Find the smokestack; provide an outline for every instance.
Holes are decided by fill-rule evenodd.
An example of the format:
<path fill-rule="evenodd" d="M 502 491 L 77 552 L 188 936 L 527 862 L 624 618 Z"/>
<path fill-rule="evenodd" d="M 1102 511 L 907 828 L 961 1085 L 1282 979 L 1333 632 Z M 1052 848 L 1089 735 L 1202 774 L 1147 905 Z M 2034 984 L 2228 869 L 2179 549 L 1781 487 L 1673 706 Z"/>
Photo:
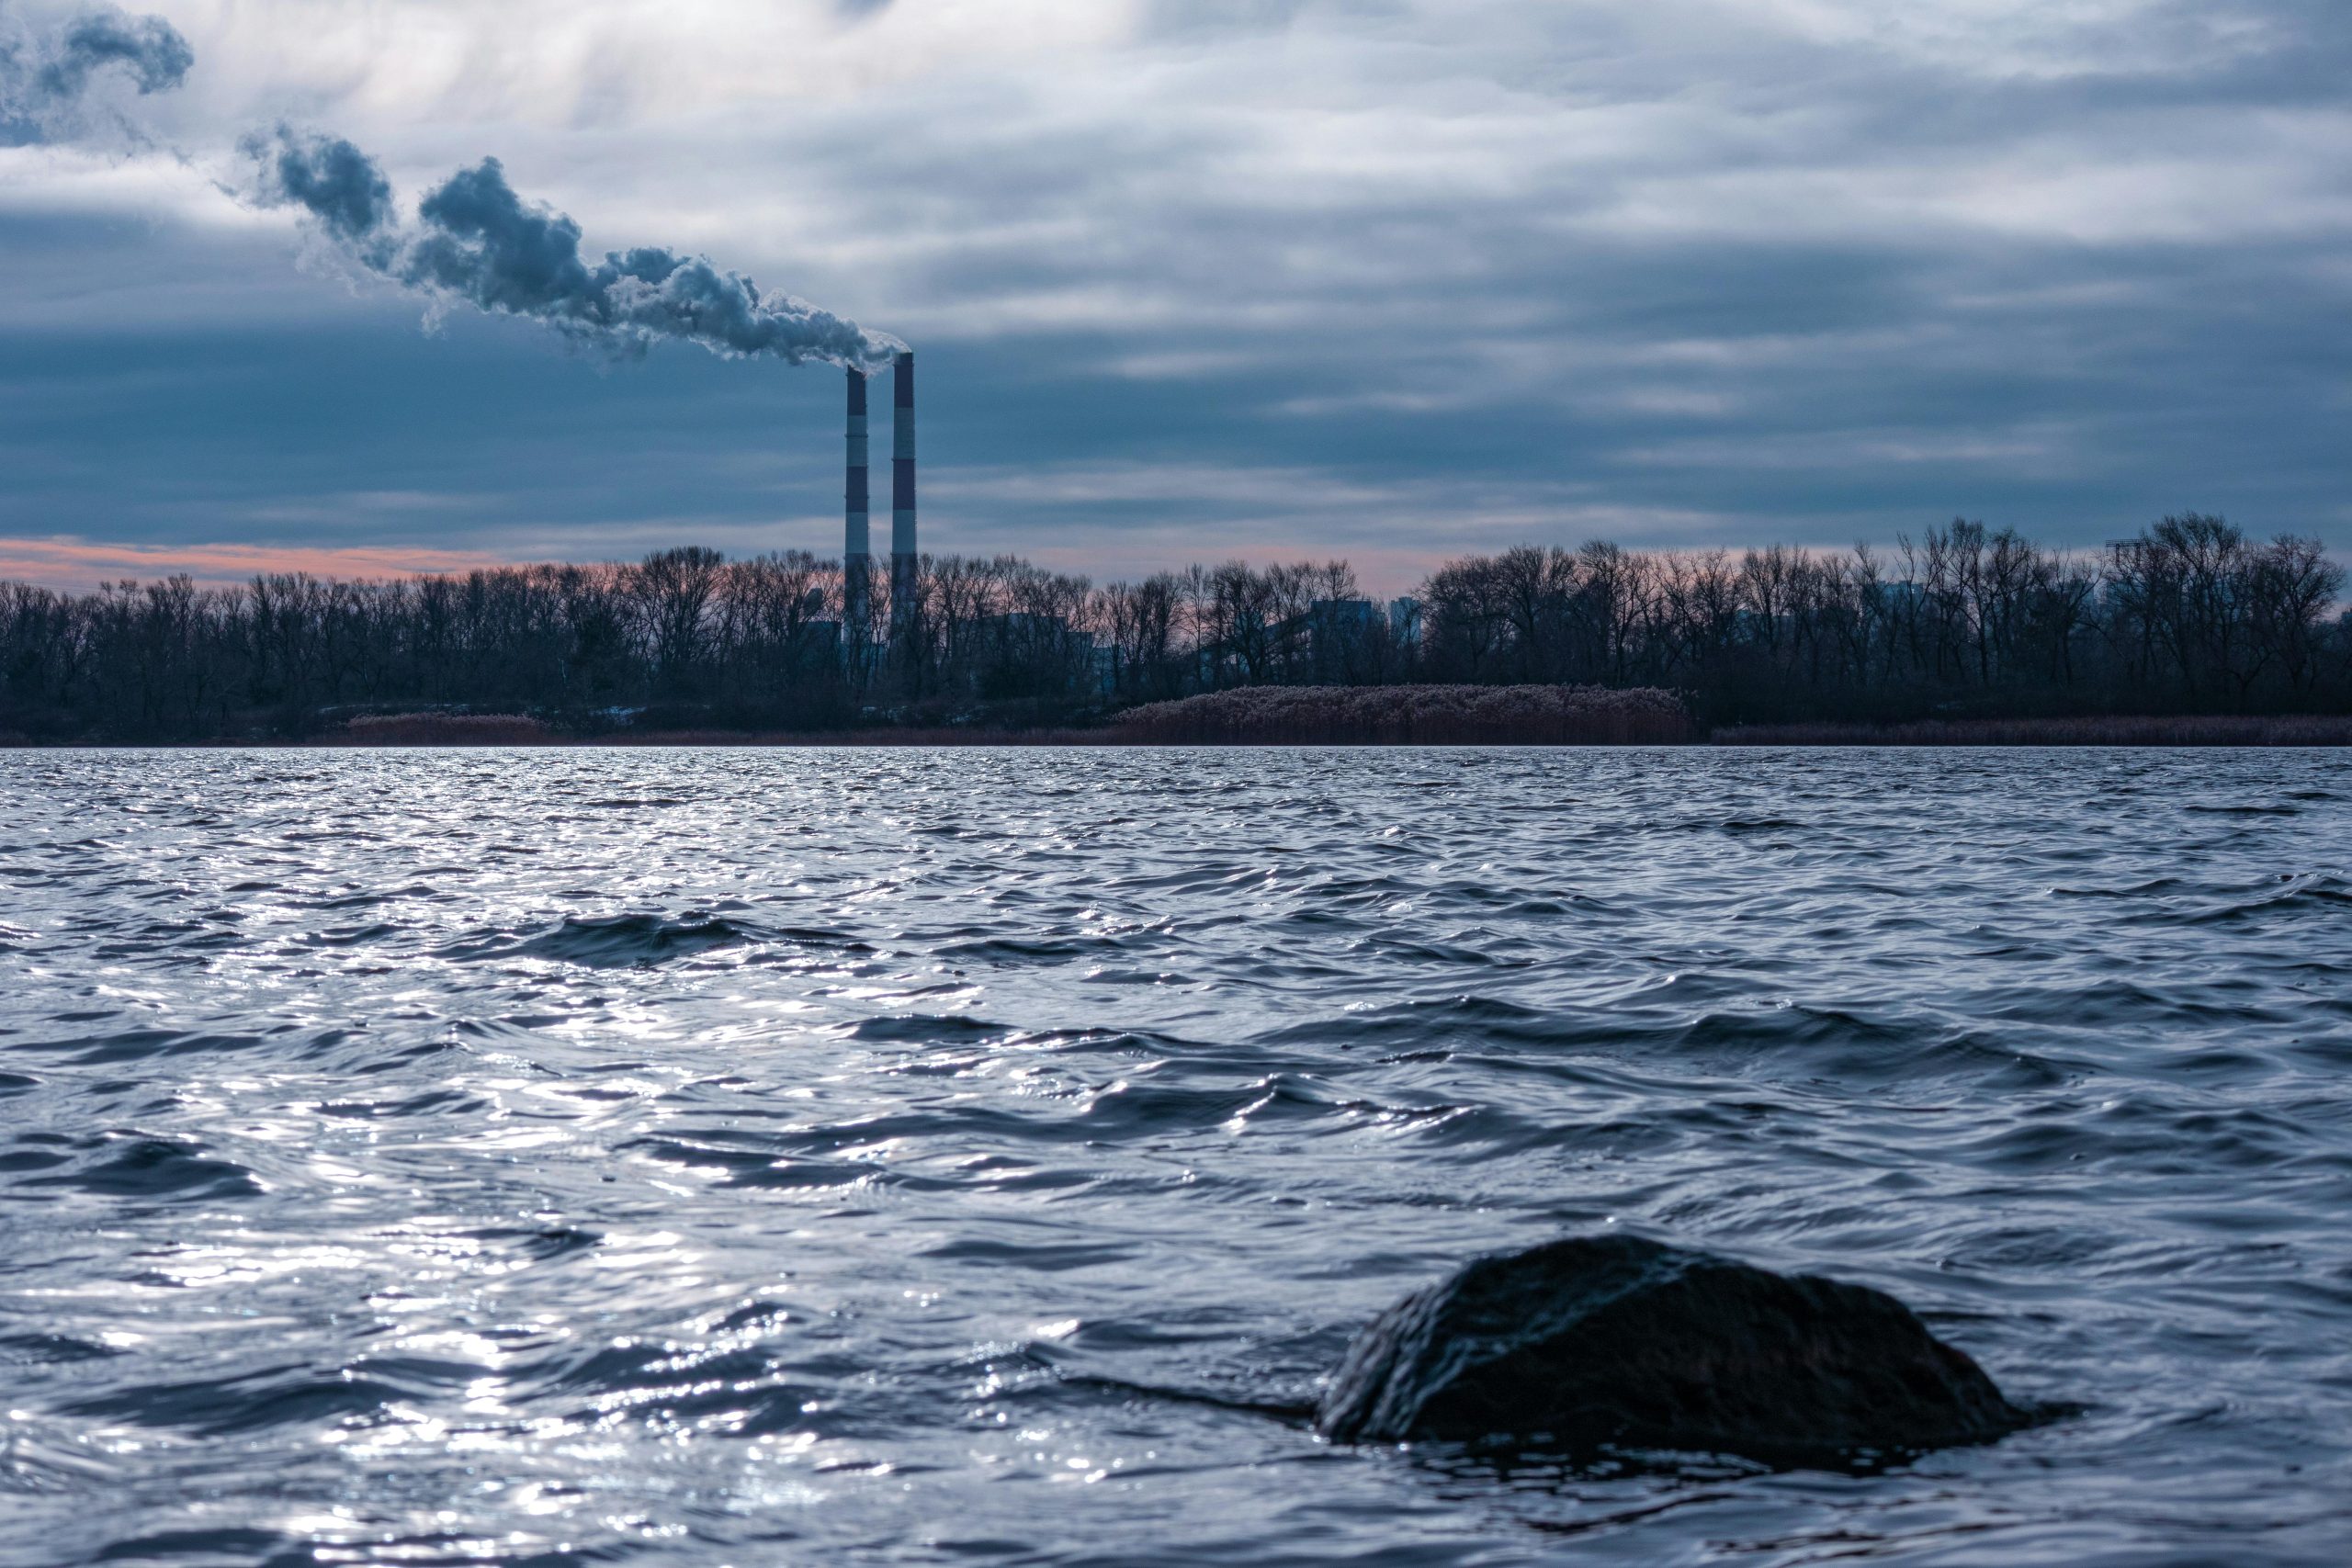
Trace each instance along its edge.
<path fill-rule="evenodd" d="M 515 192 L 494 157 L 458 172 L 423 197 L 413 222 L 405 220 L 381 165 L 346 140 L 299 132 L 281 124 L 273 134 L 249 137 L 242 143 L 257 176 L 249 198 L 264 207 L 294 207 L 307 213 L 358 265 L 436 300 L 469 303 L 486 313 L 519 316 L 620 355 L 634 356 L 666 340 L 695 343 L 724 358 L 773 357 L 796 365 L 813 360 L 877 369 L 903 344 L 695 255 L 644 245 L 594 258 L 582 253 L 579 223 Z M 13 115 L 0 101 L 0 138 Z"/>
<path fill-rule="evenodd" d="M 914 402 L 914 355 L 904 351 L 896 356 L 894 381 L 893 520 L 892 534 L 892 631 L 903 629 L 912 613 L 915 592 L 917 546 L 915 412 Z"/>
<path fill-rule="evenodd" d="M 867 403 L 867 376 L 854 365 L 847 369 L 847 455 L 843 569 L 844 646 L 853 638 L 862 639 L 870 622 L 870 585 L 871 578 Z"/>

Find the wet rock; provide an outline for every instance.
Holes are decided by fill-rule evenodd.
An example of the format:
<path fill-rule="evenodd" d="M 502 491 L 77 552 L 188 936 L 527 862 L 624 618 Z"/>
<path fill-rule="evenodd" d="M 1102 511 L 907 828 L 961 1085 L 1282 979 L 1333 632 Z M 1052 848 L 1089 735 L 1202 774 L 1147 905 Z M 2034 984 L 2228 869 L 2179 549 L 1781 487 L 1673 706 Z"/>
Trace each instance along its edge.
<path fill-rule="evenodd" d="M 1358 1337 L 1317 1414 L 1317 1428 L 1335 1441 L 1492 1440 L 1566 1452 L 1610 1448 L 1728 1453 L 1776 1463 L 1836 1462 L 1995 1439 L 2027 1421 L 1969 1357 L 1935 1338 L 1910 1310 L 1883 1292 L 1810 1276 L 1782 1276 L 1715 1256 L 1629 1236 L 1563 1240 L 1525 1251 L 1482 1258 L 1393 1306 Z"/>

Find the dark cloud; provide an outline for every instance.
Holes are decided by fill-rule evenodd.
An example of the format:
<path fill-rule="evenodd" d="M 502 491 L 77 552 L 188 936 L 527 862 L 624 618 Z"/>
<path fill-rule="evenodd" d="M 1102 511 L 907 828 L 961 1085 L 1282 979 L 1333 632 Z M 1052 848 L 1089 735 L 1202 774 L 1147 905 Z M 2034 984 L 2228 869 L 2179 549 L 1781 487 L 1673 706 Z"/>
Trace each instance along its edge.
<path fill-rule="evenodd" d="M 402 223 L 382 168 L 348 141 L 280 129 L 244 144 L 259 174 L 256 194 L 264 205 L 300 207 L 366 269 L 435 298 L 537 321 L 574 340 L 634 355 L 660 341 L 689 342 L 726 357 L 770 357 L 796 365 L 812 360 L 878 370 L 902 344 L 795 298 L 763 291 L 750 277 L 661 247 L 639 247 L 589 261 L 581 252 L 582 230 L 570 217 L 518 196 L 494 157 L 454 175 L 422 198 L 415 225 Z"/>
<path fill-rule="evenodd" d="M 141 96 L 179 87 L 195 63 L 194 51 L 180 33 L 160 16 L 131 16 L 111 6 L 85 10 L 51 33 L 37 32 L 0 6 L 0 130 L 21 141 L 51 140 L 78 129 L 87 96 L 95 82 L 108 75 L 127 79 Z"/>
<path fill-rule="evenodd" d="M 1580 300 L 1575 319 L 1542 328 L 1540 396 L 1433 349 L 1396 370 L 1317 347 L 1272 370 L 1251 359 L 1171 375 L 1127 375 L 1123 360 L 1147 351 L 1238 352 L 1245 334 L 1114 331 L 926 344 L 926 542 L 934 548 L 1042 553 L 1100 576 L 1247 550 L 1354 555 L 1385 587 L 1409 586 L 1412 558 L 1530 538 L 1566 543 L 1599 535 L 1658 545 L 1885 542 L 1961 512 L 2085 547 L 2186 506 L 2224 512 L 2258 532 L 2294 527 L 2345 543 L 2341 367 L 2352 354 L 2352 323 L 2300 269 L 2249 258 L 2221 271 L 2162 246 L 2107 256 L 2022 252 L 1997 264 L 1905 254 L 1862 277 L 1835 248 L 1704 263 L 1643 247 L 1583 257 L 1556 285 Z M 691 539 L 733 550 L 839 547 L 839 386 L 680 355 L 605 377 L 491 323 L 428 340 L 382 299 L 338 321 L 232 321 L 159 335 L 96 330 L 0 333 L 0 534 L 144 540 L 430 545 L 533 555 L 620 556 Z M 31 279 L 91 265 L 135 286 L 164 284 L 187 260 L 167 235 L 79 222 L 11 257 Z M 1752 333 L 1690 340 L 1700 359 L 1677 359 L 1638 319 L 1699 297 L 1762 315 Z M 1993 289 L 1959 322 L 1913 314 L 1954 277 Z M 1808 300 L 1773 315 L 1774 293 L 1815 262 L 1827 276 Z M 2049 310 L 2040 289 L 2113 288 L 2103 303 Z M 259 240 L 233 259 L 261 268 L 277 260 Z M 1364 397 L 1401 389 L 1428 395 L 1427 406 Z M 132 457 L 107 433 L 141 430 Z"/>

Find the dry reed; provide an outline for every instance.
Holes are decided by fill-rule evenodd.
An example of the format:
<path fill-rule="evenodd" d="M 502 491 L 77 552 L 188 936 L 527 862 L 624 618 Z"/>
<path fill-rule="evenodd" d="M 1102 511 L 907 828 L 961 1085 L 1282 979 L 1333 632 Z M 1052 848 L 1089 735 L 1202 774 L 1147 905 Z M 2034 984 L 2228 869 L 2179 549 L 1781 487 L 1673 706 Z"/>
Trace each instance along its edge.
<path fill-rule="evenodd" d="M 797 749 L 979 747 L 1057 747 L 1102 745 L 1116 740 L 1111 732 L 1100 729 L 1035 728 L 1019 730 L 969 727 L 876 727 L 860 729 L 827 731 L 753 731 L 713 729 L 623 730 L 582 739 L 579 744 L 644 747 L 785 748 Z"/>
<path fill-rule="evenodd" d="M 1115 720 L 1114 733 L 1120 740 L 1148 744 L 1652 745 L 1686 743 L 1696 738 L 1695 726 L 1679 698 L 1661 690 L 1555 685 L 1409 685 L 1381 687 L 1254 687 L 1208 694 L 1131 709 Z"/>
<path fill-rule="evenodd" d="M 548 745 L 562 743 L 565 738 L 542 721 L 520 714 L 467 715 L 412 713 L 356 716 L 316 737 L 313 743 L 325 746 L 409 747 Z"/>

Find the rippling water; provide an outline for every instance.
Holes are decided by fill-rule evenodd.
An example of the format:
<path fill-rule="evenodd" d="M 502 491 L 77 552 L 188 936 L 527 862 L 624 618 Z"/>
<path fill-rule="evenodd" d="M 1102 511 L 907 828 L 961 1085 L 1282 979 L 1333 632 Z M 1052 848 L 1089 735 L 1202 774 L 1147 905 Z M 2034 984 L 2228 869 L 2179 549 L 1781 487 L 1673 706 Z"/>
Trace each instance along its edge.
<path fill-rule="evenodd" d="M 12 1562 L 2344 1562 L 2352 1529 L 2352 772 L 2343 752 L 578 751 L 0 753 L 0 1540 Z M 1894 1290 L 2021 1398 L 2080 1403 L 2075 1418 L 1878 1475 L 1505 1472 L 1433 1451 L 1340 1449 L 1234 1403 L 1302 1401 L 1369 1315 L 1475 1252 L 1614 1225 Z"/>

